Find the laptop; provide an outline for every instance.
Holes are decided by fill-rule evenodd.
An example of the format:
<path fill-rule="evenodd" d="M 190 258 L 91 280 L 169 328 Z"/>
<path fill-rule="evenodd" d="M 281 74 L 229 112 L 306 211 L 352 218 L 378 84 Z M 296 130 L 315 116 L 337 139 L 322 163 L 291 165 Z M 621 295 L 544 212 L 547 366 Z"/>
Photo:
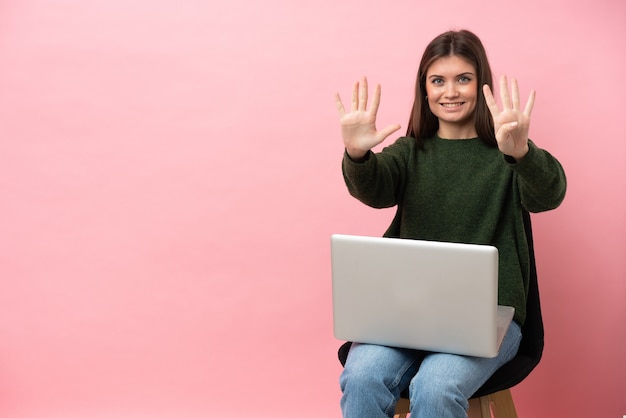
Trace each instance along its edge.
<path fill-rule="evenodd" d="M 514 307 L 498 306 L 498 250 L 495 246 L 334 234 L 331 239 L 332 289 L 334 334 L 337 339 L 349 341 L 482 357 L 496 357 L 503 338 L 513 318 Z"/>

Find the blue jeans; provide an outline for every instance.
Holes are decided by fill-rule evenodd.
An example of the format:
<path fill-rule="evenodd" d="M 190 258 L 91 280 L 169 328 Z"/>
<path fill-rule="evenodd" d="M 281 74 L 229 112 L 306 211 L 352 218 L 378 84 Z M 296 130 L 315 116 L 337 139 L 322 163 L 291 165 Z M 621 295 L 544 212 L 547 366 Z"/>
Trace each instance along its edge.
<path fill-rule="evenodd" d="M 498 368 L 513 358 L 517 353 L 521 339 L 521 328 L 513 321 L 506 334 L 497 357 L 493 358 L 470 357 L 451 354 L 434 353 L 375 345 L 354 343 L 351 348 L 343 371 L 340 378 L 340 384 L 343 395 L 341 399 L 341 406 L 344 418 L 374 418 L 393 417 L 394 409 L 402 391 L 409 387 L 412 418 L 445 418 L 460 417 L 467 418 L 468 400 Z"/>

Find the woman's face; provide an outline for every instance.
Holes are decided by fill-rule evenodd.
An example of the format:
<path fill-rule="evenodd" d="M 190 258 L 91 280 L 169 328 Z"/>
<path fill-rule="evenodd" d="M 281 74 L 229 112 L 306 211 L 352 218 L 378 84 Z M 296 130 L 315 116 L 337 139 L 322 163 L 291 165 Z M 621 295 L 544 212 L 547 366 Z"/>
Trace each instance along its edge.
<path fill-rule="evenodd" d="M 431 111 L 439 120 L 440 130 L 439 135 L 453 135 L 476 136 L 474 125 L 474 116 L 478 95 L 478 84 L 476 70 L 474 66 L 463 58 L 454 55 L 437 59 L 428 69 L 426 75 L 426 92 L 428 104 Z"/>

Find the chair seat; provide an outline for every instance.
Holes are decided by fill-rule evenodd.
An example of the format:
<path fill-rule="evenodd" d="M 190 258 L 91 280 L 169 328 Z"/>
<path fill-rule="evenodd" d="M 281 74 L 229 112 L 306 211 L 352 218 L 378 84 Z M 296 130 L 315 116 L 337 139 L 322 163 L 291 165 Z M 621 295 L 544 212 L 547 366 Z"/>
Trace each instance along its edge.
<path fill-rule="evenodd" d="M 491 418 L 493 413 L 493 418 L 517 418 L 517 414 L 514 405 L 510 390 L 507 389 L 483 396 L 470 399 L 469 404 L 468 418 Z M 402 398 L 397 402 L 394 418 L 406 418 L 410 411 L 410 401 L 406 398 Z"/>

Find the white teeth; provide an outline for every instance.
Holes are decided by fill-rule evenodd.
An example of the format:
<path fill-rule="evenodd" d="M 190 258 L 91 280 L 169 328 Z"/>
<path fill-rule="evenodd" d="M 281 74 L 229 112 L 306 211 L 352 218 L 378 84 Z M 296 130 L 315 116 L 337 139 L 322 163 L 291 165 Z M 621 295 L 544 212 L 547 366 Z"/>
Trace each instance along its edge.
<path fill-rule="evenodd" d="M 442 106 L 447 107 L 455 107 L 461 105 L 461 103 L 443 103 Z"/>

